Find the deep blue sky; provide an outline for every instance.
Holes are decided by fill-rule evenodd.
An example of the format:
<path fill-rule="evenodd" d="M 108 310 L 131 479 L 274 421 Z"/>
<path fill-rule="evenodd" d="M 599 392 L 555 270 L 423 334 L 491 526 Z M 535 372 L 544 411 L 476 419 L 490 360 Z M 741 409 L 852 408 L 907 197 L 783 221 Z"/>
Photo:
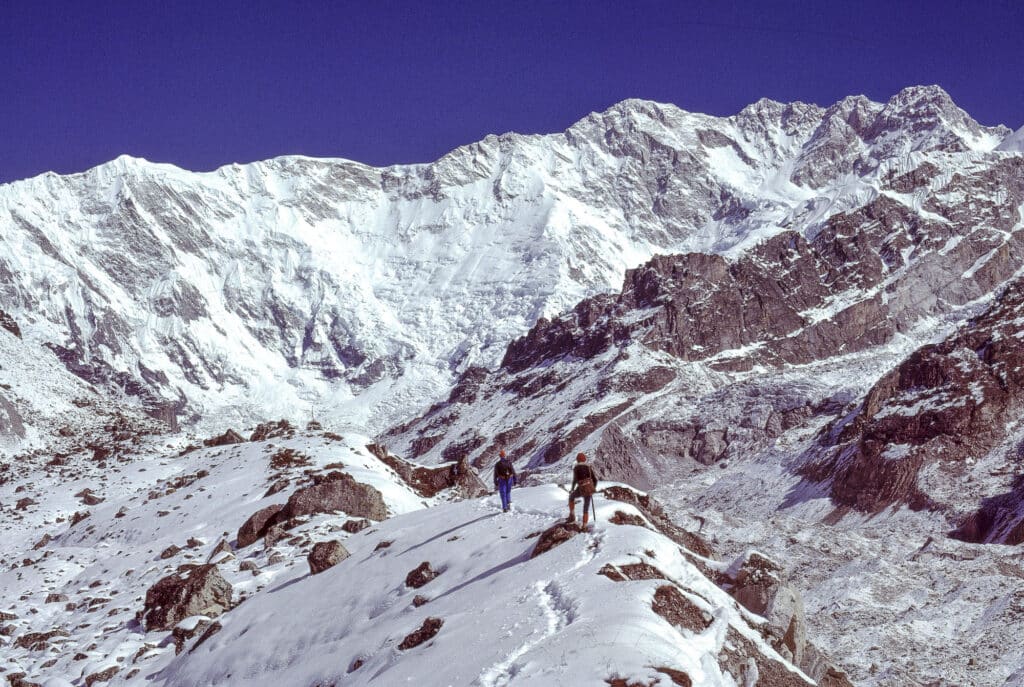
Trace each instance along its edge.
<path fill-rule="evenodd" d="M 1024 2 L 821 2 L 789 3 L 511 1 L 507 2 L 245 2 L 49 2 L 0 0 L 0 183 L 51 171 L 78 172 L 124 153 L 198 170 L 292 153 L 350 158 L 373 164 L 428 161 L 489 133 L 559 131 L 586 115 L 630 96 L 670 102 L 688 110 L 728 116 L 760 97 L 827 104 L 853 93 L 884 101 L 905 85 L 937 83 L 982 124 L 1024 125 Z"/>

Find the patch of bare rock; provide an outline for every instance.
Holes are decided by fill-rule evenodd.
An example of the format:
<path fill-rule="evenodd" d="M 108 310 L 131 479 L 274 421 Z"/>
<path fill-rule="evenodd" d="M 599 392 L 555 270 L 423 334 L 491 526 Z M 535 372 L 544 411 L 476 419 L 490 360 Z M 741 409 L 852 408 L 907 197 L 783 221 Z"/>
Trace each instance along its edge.
<path fill-rule="evenodd" d="M 406 636 L 398 646 L 399 650 L 407 650 L 420 645 L 428 641 L 437 635 L 444 623 L 442 619 L 434 617 L 428 617 L 418 629 Z"/>

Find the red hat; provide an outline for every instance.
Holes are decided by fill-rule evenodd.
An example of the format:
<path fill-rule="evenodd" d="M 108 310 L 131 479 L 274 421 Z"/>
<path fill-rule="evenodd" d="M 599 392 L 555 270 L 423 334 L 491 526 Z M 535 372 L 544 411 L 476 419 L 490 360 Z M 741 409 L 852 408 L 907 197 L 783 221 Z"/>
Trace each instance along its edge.
<path fill-rule="evenodd" d="M 506 457 L 506 453 L 504 450 L 500 450 L 499 452 L 499 456 L 502 457 Z"/>
<path fill-rule="evenodd" d="M 577 462 L 582 462 L 586 461 L 587 457 L 586 457 L 585 453 L 581 452 L 577 454 L 576 458 Z"/>

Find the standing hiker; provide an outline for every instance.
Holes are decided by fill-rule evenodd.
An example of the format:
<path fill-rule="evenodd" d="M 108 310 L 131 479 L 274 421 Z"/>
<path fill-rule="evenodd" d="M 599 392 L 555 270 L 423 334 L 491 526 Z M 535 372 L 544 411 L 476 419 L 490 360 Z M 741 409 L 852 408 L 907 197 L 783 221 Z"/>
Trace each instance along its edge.
<path fill-rule="evenodd" d="M 582 451 L 576 457 L 577 462 L 573 469 L 573 476 L 569 499 L 569 511 L 568 522 L 575 522 L 575 501 L 582 496 L 584 500 L 582 523 L 583 527 L 587 525 L 593 497 L 599 479 L 591 466 L 586 463 L 587 457 Z"/>
<path fill-rule="evenodd" d="M 499 453 L 499 459 L 494 468 L 494 484 L 501 498 L 503 512 L 508 512 L 510 508 L 511 492 L 512 487 L 516 484 L 516 473 L 511 461 L 506 455 L 506 451 L 502 450 Z"/>

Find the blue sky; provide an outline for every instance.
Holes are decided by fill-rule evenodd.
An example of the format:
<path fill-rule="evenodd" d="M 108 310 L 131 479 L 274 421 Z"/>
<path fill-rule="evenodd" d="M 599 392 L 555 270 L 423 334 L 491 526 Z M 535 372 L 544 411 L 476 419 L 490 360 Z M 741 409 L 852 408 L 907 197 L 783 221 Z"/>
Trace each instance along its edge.
<path fill-rule="evenodd" d="M 453 148 L 495 132 L 558 132 L 585 115 L 632 96 L 673 103 L 688 110 L 728 116 L 761 97 L 828 104 L 853 93 L 884 101 L 905 85 L 937 83 L 982 124 L 1024 125 L 1024 3 L 898 2 L 721 3 L 717 2 L 333 2 L 0 2 L 0 183 L 52 171 L 78 172 L 124 153 L 198 170 L 287 154 L 345 157 L 377 165 L 433 160 Z"/>

